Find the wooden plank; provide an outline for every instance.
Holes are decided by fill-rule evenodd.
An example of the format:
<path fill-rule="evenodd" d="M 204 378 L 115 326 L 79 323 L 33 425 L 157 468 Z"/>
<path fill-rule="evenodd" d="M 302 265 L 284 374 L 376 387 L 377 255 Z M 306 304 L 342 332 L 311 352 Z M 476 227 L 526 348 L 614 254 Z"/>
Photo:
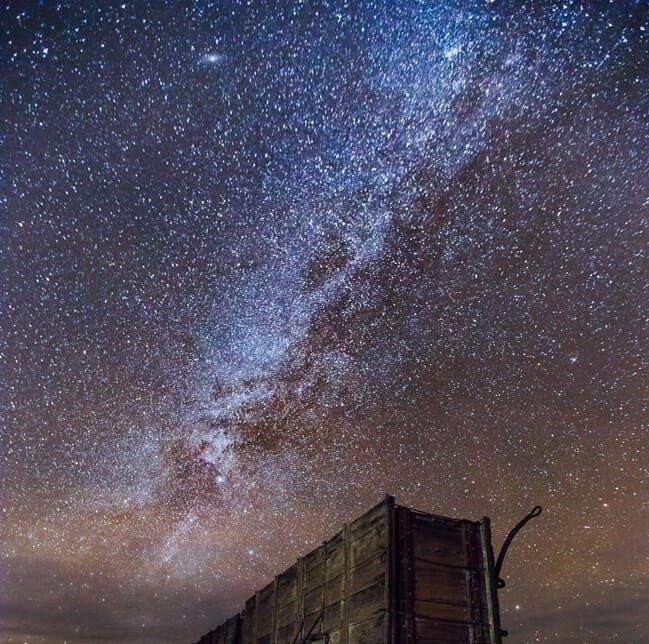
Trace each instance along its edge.
<path fill-rule="evenodd" d="M 324 586 L 320 586 L 308 592 L 307 591 L 304 597 L 304 613 L 309 614 L 313 612 L 317 612 L 321 610 L 323 598 Z"/>
<path fill-rule="evenodd" d="M 425 560 L 430 562 L 461 567 L 467 567 L 468 563 L 463 535 L 462 521 L 455 524 L 439 521 L 424 521 L 421 517 L 417 517 L 413 524 L 413 542 L 414 556 L 419 559 Z"/>
<path fill-rule="evenodd" d="M 301 625 L 301 636 L 303 637 L 310 632 L 314 623 L 320 619 L 324 594 L 325 568 L 326 549 L 324 544 L 303 558 L 301 587 L 300 591 L 301 599 L 300 621 Z"/>
<path fill-rule="evenodd" d="M 257 625 L 256 634 L 257 639 L 272 632 L 274 608 L 274 582 L 268 585 L 258 592 L 257 596 L 256 615 L 256 621 Z"/>
<path fill-rule="evenodd" d="M 305 569 L 304 580 L 304 587 L 306 592 L 323 585 L 325 572 L 324 563 L 322 559 L 318 564 L 309 569 Z"/>
<path fill-rule="evenodd" d="M 326 543 L 326 579 L 334 578 L 344 573 L 344 559 L 345 555 L 344 536 L 342 532 L 340 532 Z"/>
<path fill-rule="evenodd" d="M 466 605 L 460 605 L 437 602 L 415 600 L 414 605 L 415 616 L 422 618 L 448 620 L 462 622 L 469 622 L 471 617 L 469 609 Z"/>
<path fill-rule="evenodd" d="M 253 596 L 246 601 L 245 608 L 243 630 L 243 640 L 244 644 L 255 644 L 255 623 L 256 601 L 256 596 Z"/>
<path fill-rule="evenodd" d="M 328 580 L 326 587 L 325 598 L 325 605 L 328 606 L 341 600 L 345 591 L 345 580 L 342 573 L 335 578 Z"/>
<path fill-rule="evenodd" d="M 387 517 L 387 510 L 388 504 L 384 501 L 379 504 L 357 519 L 350 524 L 351 538 L 352 541 L 356 541 L 369 531 L 379 524 L 385 524 Z"/>
<path fill-rule="evenodd" d="M 258 591 L 258 598 L 257 605 L 258 609 L 265 606 L 272 597 L 274 592 L 274 581 L 273 581 Z"/>
<path fill-rule="evenodd" d="M 349 640 L 350 621 L 349 618 L 350 615 L 349 586 L 351 563 L 351 527 L 348 523 L 343 526 L 342 535 L 343 533 L 344 559 L 343 588 L 343 596 L 341 602 L 340 644 L 348 644 Z"/>
<path fill-rule="evenodd" d="M 324 611 L 323 632 L 327 632 L 333 630 L 339 630 L 341 625 L 341 602 L 336 602 L 326 607 Z"/>
<path fill-rule="evenodd" d="M 448 567 L 415 559 L 414 588 L 414 599 L 426 601 L 441 601 L 468 606 L 467 587 L 467 573 L 466 569 Z"/>
<path fill-rule="evenodd" d="M 295 639 L 297 623 L 291 623 L 278 627 L 277 632 L 277 641 L 280 643 L 293 642 L 294 638 Z"/>
<path fill-rule="evenodd" d="M 223 644 L 239 644 L 241 641 L 241 635 L 242 619 L 240 614 L 238 614 L 231 618 L 225 623 Z"/>
<path fill-rule="evenodd" d="M 340 630 L 333 630 L 328 633 L 328 642 L 325 644 L 340 644 L 341 637 L 341 633 Z"/>
<path fill-rule="evenodd" d="M 309 553 L 304 557 L 304 565 L 307 572 L 309 572 L 313 568 L 321 564 L 324 557 L 324 549 L 322 545 Z"/>
<path fill-rule="evenodd" d="M 416 640 L 417 644 L 460 644 L 464 643 L 469 644 L 471 641 L 470 636 L 469 625 L 465 623 L 440 621 L 416 618 L 415 623 Z"/>
<path fill-rule="evenodd" d="M 350 591 L 353 594 L 368 586 L 373 585 L 379 581 L 381 577 L 385 576 L 386 570 L 387 550 L 382 550 L 377 556 L 367 560 L 357 566 L 352 568 L 350 572 L 350 579 L 349 583 Z"/>
<path fill-rule="evenodd" d="M 277 591 L 277 603 L 282 604 L 295 601 L 297 597 L 298 583 L 298 565 L 296 562 L 294 565 L 278 576 Z"/>
<path fill-rule="evenodd" d="M 206 635 L 200 640 L 199 644 L 239 644 L 241 640 L 240 637 L 240 623 L 241 617 L 238 613 Z"/>
<path fill-rule="evenodd" d="M 305 616 L 304 620 L 303 633 L 305 636 L 311 630 L 316 621 L 321 619 L 321 612 L 320 607 L 317 612 L 314 612 Z M 317 628 L 312 631 L 317 633 Z"/>
<path fill-rule="evenodd" d="M 385 640 L 385 631 L 386 613 L 382 612 L 366 620 L 350 626 L 348 644 L 388 644 Z"/>
<path fill-rule="evenodd" d="M 369 531 L 356 540 L 352 541 L 351 552 L 351 565 L 356 566 L 368 559 L 380 556 L 387 552 L 387 540 L 388 532 L 386 523 L 382 522 L 373 526 Z"/>
<path fill-rule="evenodd" d="M 281 643 L 289 642 L 293 642 L 295 638 L 297 627 L 300 625 L 292 621 L 292 623 L 283 625 L 279 627 L 277 631 L 277 641 Z"/>
<path fill-rule="evenodd" d="M 385 581 L 383 577 L 380 582 L 361 591 L 353 595 L 349 599 L 350 606 L 349 615 L 349 623 L 358 623 L 378 614 L 381 611 L 385 611 L 384 596 L 384 585 Z"/>
<path fill-rule="evenodd" d="M 416 644 L 488 644 L 491 642 L 488 625 L 473 624 L 439 620 L 418 619 L 416 622 Z"/>
<path fill-rule="evenodd" d="M 284 604 L 277 607 L 277 624 L 278 628 L 287 624 L 295 621 L 296 616 L 297 612 L 297 603 L 298 602 L 294 601 L 289 603 Z"/>

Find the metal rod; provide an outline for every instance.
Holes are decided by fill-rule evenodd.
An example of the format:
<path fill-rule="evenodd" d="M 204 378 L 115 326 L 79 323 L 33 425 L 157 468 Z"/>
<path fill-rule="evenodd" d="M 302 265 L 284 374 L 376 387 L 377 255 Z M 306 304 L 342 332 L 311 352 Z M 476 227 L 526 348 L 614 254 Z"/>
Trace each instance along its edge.
<path fill-rule="evenodd" d="M 497 588 L 505 588 L 505 582 L 500 576 L 501 571 L 505 556 L 512 541 L 519 531 L 532 519 L 540 515 L 542 511 L 542 506 L 537 505 L 522 519 L 517 524 L 509 533 L 502 546 L 497 559 L 495 567 L 495 573 L 497 580 Z"/>

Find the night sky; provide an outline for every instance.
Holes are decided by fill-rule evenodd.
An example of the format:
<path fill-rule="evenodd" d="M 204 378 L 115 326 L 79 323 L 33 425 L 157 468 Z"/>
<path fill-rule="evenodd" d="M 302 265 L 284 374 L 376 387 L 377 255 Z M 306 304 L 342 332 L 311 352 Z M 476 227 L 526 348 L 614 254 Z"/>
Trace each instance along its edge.
<path fill-rule="evenodd" d="M 492 517 L 496 550 L 513 524 L 538 503 L 545 511 L 521 533 L 505 563 L 502 617 L 511 644 L 544 642 L 646 644 L 649 640 L 649 260 L 649 2 L 452 1 L 111 1 L 3 2 L 0 46 L 2 98 L 0 300 L 2 360 L 0 635 L 1 642 L 190 642 L 242 607 L 243 600 L 389 492 L 403 505 L 460 518 Z"/>

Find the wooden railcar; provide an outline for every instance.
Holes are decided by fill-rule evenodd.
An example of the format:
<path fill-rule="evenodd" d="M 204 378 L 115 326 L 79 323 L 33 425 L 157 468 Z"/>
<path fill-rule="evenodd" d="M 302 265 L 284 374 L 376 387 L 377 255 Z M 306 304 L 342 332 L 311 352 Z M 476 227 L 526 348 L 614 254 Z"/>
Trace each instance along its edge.
<path fill-rule="evenodd" d="M 323 644 L 502 644 L 489 518 L 475 522 L 438 516 L 396 505 L 392 496 L 384 501 L 344 527 L 336 535 L 302 558 L 247 600 L 245 609 L 200 639 L 198 644 L 301 644 L 307 642 Z"/>

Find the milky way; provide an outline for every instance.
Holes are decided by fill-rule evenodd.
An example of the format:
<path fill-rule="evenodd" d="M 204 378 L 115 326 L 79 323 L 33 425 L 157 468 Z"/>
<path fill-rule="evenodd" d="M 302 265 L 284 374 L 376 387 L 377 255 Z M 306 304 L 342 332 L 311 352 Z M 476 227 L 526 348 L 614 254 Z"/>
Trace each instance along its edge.
<path fill-rule="evenodd" d="M 0 638 L 7 642 L 188 642 L 215 625 L 282 569 L 390 492 L 402 503 L 435 513 L 474 519 L 491 516 L 495 543 L 537 502 L 546 509 L 512 547 L 501 598 L 504 623 L 515 643 L 647 642 L 649 594 L 647 396 L 649 269 L 649 6 L 644 2 L 307 2 L 168 2 L 5 2 L 2 14 L 2 411 Z"/>

